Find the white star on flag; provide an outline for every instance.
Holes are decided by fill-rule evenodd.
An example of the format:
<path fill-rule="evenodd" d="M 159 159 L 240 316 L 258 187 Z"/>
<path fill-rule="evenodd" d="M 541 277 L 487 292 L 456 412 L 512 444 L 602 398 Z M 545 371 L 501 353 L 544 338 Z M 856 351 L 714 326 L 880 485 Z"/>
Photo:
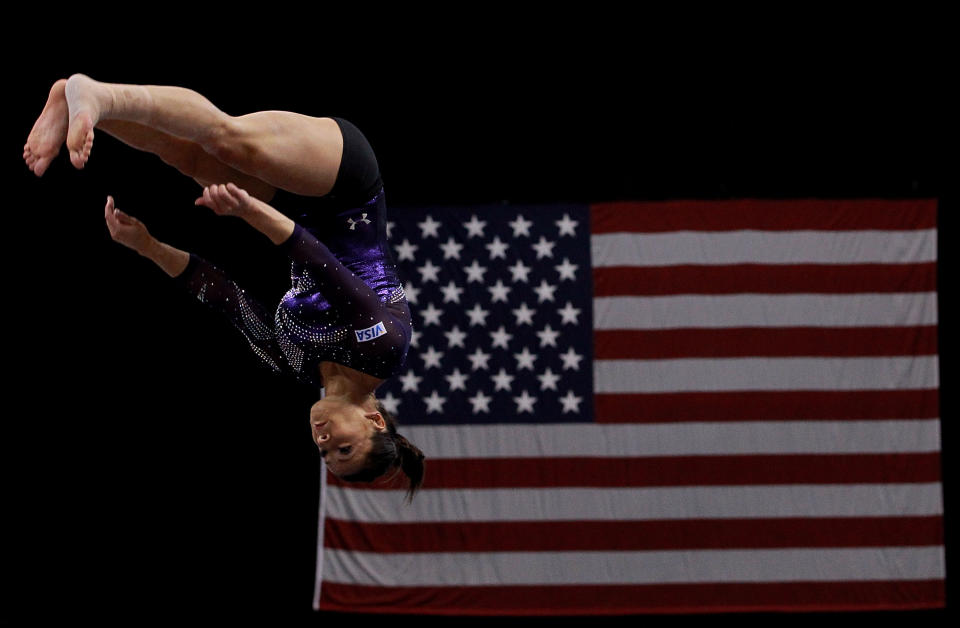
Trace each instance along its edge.
<path fill-rule="evenodd" d="M 537 358 L 537 354 L 532 354 L 527 347 L 524 347 L 521 353 L 514 354 L 518 364 L 518 370 L 526 368 L 533 370 L 534 368 L 534 362 Z"/>
<path fill-rule="evenodd" d="M 565 213 L 562 220 L 555 221 L 555 223 L 559 229 L 559 235 L 561 236 L 565 235 L 576 236 L 575 228 L 579 223 L 579 221 L 573 220 Z"/>
<path fill-rule="evenodd" d="M 529 228 L 533 225 L 533 221 L 527 221 L 522 215 L 518 215 L 516 219 L 507 223 L 513 228 L 513 237 L 519 237 L 522 235 L 530 237 Z"/>
<path fill-rule="evenodd" d="M 552 250 L 556 243 L 546 240 L 542 235 L 539 241 L 531 246 L 537 252 L 537 259 L 544 257 L 553 257 Z"/>
<path fill-rule="evenodd" d="M 470 361 L 472 365 L 472 370 L 489 369 L 488 364 L 491 354 L 485 353 L 478 347 L 473 354 L 468 355 L 467 357 Z"/>
<path fill-rule="evenodd" d="M 444 296 L 443 301 L 444 303 L 451 302 L 460 303 L 460 296 L 464 291 L 463 289 L 455 285 L 454 281 L 451 280 L 447 286 L 440 289 Z"/>
<path fill-rule="evenodd" d="M 498 279 L 496 284 L 487 288 L 491 295 L 491 301 L 494 303 L 500 301 L 505 302 L 509 301 L 507 296 L 511 289 L 510 287 L 503 284 L 502 280 Z"/>
<path fill-rule="evenodd" d="M 511 384 L 514 378 L 514 376 L 507 374 L 504 368 L 501 368 L 496 375 L 491 375 L 491 379 L 494 383 L 495 386 L 494 391 L 505 390 L 509 391 L 511 388 Z"/>
<path fill-rule="evenodd" d="M 493 398 L 485 395 L 482 390 L 478 390 L 477 394 L 472 397 L 469 397 L 468 400 L 473 407 L 473 413 L 476 414 L 480 412 L 484 412 L 489 413 L 489 404 Z"/>
<path fill-rule="evenodd" d="M 528 412 L 533 413 L 533 404 L 537 401 L 536 397 L 530 396 L 526 390 L 523 390 L 520 396 L 513 398 L 517 406 L 517 413 Z"/>
<path fill-rule="evenodd" d="M 417 330 L 411 330 L 411 347 L 419 347 L 419 339 L 423 333 Z"/>
<path fill-rule="evenodd" d="M 576 280 L 575 272 L 579 266 L 570 263 L 569 259 L 565 257 L 562 264 L 554 266 L 559 273 L 561 281 L 567 279 L 574 281 Z"/>
<path fill-rule="evenodd" d="M 386 395 L 379 399 L 379 401 L 387 412 L 394 415 L 398 414 L 399 408 L 399 404 L 401 403 L 401 399 L 394 396 L 392 392 L 388 392 Z"/>
<path fill-rule="evenodd" d="M 433 324 L 440 325 L 440 317 L 443 313 L 443 310 L 435 307 L 433 303 L 429 303 L 427 307 L 420 311 L 424 321 L 424 327 Z"/>
<path fill-rule="evenodd" d="M 467 237 L 472 237 L 474 236 L 483 237 L 483 230 L 487 222 L 478 219 L 474 214 L 469 222 L 462 223 L 467 230 Z"/>
<path fill-rule="evenodd" d="M 572 412 L 579 412 L 579 405 L 583 400 L 583 397 L 574 395 L 573 391 L 569 390 L 566 396 L 558 398 L 563 405 L 563 413 Z"/>
<path fill-rule="evenodd" d="M 438 237 L 438 229 L 441 225 L 441 223 L 436 221 L 429 215 L 427 215 L 425 221 L 417 223 L 421 230 L 421 237 L 425 238 L 430 236 L 434 237 Z"/>
<path fill-rule="evenodd" d="M 554 374 L 550 368 L 547 368 L 544 373 L 537 376 L 541 383 L 541 390 L 545 390 L 549 389 L 553 390 L 557 390 L 556 383 L 562 378 L 558 375 Z"/>
<path fill-rule="evenodd" d="M 468 379 L 467 375 L 460 372 L 459 368 L 455 368 L 452 374 L 445 376 L 449 384 L 450 391 L 460 390 L 467 391 L 466 384 Z"/>
<path fill-rule="evenodd" d="M 441 363 L 441 359 L 444 354 L 435 350 L 433 346 L 430 346 L 427 351 L 420 354 L 424 362 L 424 368 L 427 369 L 435 367 L 440 369 Z"/>
<path fill-rule="evenodd" d="M 433 412 L 442 413 L 443 409 L 443 405 L 447 398 L 439 396 L 438 391 L 434 390 L 430 396 L 424 398 L 425 403 L 427 404 L 427 412 L 429 413 Z"/>
<path fill-rule="evenodd" d="M 532 318 L 535 311 L 527 306 L 526 302 L 522 302 L 519 308 L 516 308 L 512 310 L 516 320 L 516 325 L 529 324 L 533 325 L 533 320 Z"/>
<path fill-rule="evenodd" d="M 410 391 L 417 392 L 420 381 L 422 381 L 423 377 L 416 375 L 413 371 L 409 371 L 399 378 L 403 385 L 402 391 Z"/>
<path fill-rule="evenodd" d="M 571 369 L 574 370 L 579 370 L 579 363 L 583 356 L 576 353 L 571 346 L 566 353 L 559 355 L 563 361 L 563 370 Z"/>
<path fill-rule="evenodd" d="M 499 236 L 495 236 L 493 241 L 484 246 L 490 251 L 490 259 L 499 258 L 506 259 L 506 252 L 509 247 L 510 246 L 500 240 Z"/>
<path fill-rule="evenodd" d="M 458 326 L 455 325 L 451 330 L 444 333 L 448 341 L 448 348 L 457 347 L 465 348 L 464 341 L 468 334 L 460 330 Z"/>
<path fill-rule="evenodd" d="M 578 308 L 573 307 L 572 303 L 568 301 L 563 309 L 558 310 L 562 318 L 562 324 L 578 324 L 578 316 L 581 310 Z"/>
<path fill-rule="evenodd" d="M 405 260 L 414 261 L 414 253 L 419 247 L 416 245 L 410 243 L 408 239 L 405 238 L 401 244 L 394 247 L 398 254 L 397 260 L 401 261 Z"/>
<path fill-rule="evenodd" d="M 553 330 L 549 324 L 542 330 L 535 333 L 540 339 L 540 347 L 542 348 L 548 346 L 556 347 L 556 340 L 560 333 L 560 332 Z"/>
<path fill-rule="evenodd" d="M 512 275 L 512 280 L 515 282 L 519 281 L 528 282 L 528 276 L 532 268 L 523 264 L 522 260 L 517 260 L 516 264 L 508 268 Z"/>
<path fill-rule="evenodd" d="M 482 309 L 479 303 L 475 303 L 474 307 L 466 312 L 470 319 L 470 326 L 478 325 L 483 326 L 486 324 L 486 317 L 490 311 Z"/>
<path fill-rule="evenodd" d="M 446 243 L 440 245 L 440 247 L 444 253 L 444 259 L 460 259 L 460 252 L 463 248 L 464 245 L 457 243 L 451 236 Z"/>
<path fill-rule="evenodd" d="M 492 340 L 492 347 L 501 347 L 508 350 L 508 342 L 513 336 L 506 331 L 505 327 L 502 324 L 496 332 L 490 332 L 490 336 Z"/>
<path fill-rule="evenodd" d="M 424 265 L 417 268 L 421 275 L 421 282 L 426 283 L 430 281 L 438 281 L 438 274 L 442 267 L 434 265 L 430 259 L 427 259 Z"/>
<path fill-rule="evenodd" d="M 480 266 L 477 260 L 474 260 L 470 266 L 464 268 L 464 270 L 467 274 L 467 284 L 474 281 L 482 283 L 483 281 L 483 276 L 486 271 L 486 267 Z"/>
<path fill-rule="evenodd" d="M 532 289 L 538 294 L 538 302 L 541 303 L 554 300 L 554 292 L 557 287 L 553 285 L 548 284 L 544 278 L 539 286 Z"/>

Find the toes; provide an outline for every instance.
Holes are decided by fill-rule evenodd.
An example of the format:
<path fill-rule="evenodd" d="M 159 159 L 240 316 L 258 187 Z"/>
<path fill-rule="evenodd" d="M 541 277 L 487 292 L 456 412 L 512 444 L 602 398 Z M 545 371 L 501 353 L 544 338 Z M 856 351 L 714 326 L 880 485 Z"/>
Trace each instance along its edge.
<path fill-rule="evenodd" d="M 93 130 L 88 135 L 85 141 L 82 151 L 84 156 L 84 161 L 88 158 L 90 154 L 92 149 L 93 139 Z"/>
<path fill-rule="evenodd" d="M 83 169 L 89 158 L 92 149 L 93 137 L 93 132 L 90 130 L 83 145 L 80 149 L 70 149 L 70 156 L 71 162 L 77 169 Z"/>
<path fill-rule="evenodd" d="M 75 168 L 79 169 L 83 169 L 87 161 L 88 161 L 89 153 L 84 153 L 80 151 L 72 150 L 70 152 L 70 159 Z"/>

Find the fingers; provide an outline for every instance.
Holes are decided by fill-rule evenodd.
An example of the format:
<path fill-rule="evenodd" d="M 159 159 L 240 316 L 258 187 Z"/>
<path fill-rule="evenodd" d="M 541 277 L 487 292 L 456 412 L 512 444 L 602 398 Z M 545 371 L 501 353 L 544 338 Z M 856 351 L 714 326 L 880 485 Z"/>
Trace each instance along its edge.
<path fill-rule="evenodd" d="M 224 184 L 211 186 L 212 194 L 217 203 L 227 210 L 232 210 L 236 209 L 238 202 Z"/>
<path fill-rule="evenodd" d="M 118 240 L 125 227 L 139 227 L 143 224 L 139 220 L 123 212 L 115 207 L 115 202 L 112 196 L 108 196 L 105 207 L 105 218 L 109 233 L 114 240 Z"/>
<path fill-rule="evenodd" d="M 225 187 L 227 192 L 241 205 L 245 204 L 249 199 L 249 195 L 247 191 L 232 183 L 228 183 Z"/>
<path fill-rule="evenodd" d="M 131 216 L 126 214 L 118 209 L 115 209 L 114 213 L 117 220 L 121 225 L 130 226 L 135 226 L 139 224 L 139 221 L 135 218 Z"/>
<path fill-rule="evenodd" d="M 234 184 L 231 183 L 227 184 L 220 184 L 205 186 L 201 197 L 195 200 L 195 205 L 202 206 L 206 206 L 212 209 L 217 213 L 223 215 L 232 213 L 246 204 L 249 199 L 248 193 Z"/>
<path fill-rule="evenodd" d="M 114 215 L 114 201 L 112 196 L 108 196 L 105 208 L 105 218 L 108 230 L 112 238 L 115 238 L 116 228 L 116 223 Z"/>
<path fill-rule="evenodd" d="M 105 207 L 105 217 L 109 227 L 114 228 L 118 225 L 118 220 L 117 216 L 119 211 L 115 206 L 114 198 L 108 195 Z"/>
<path fill-rule="evenodd" d="M 214 199 L 212 190 L 214 186 L 209 186 L 204 189 L 203 196 L 204 204 L 209 207 L 214 209 L 218 208 L 216 201 Z"/>

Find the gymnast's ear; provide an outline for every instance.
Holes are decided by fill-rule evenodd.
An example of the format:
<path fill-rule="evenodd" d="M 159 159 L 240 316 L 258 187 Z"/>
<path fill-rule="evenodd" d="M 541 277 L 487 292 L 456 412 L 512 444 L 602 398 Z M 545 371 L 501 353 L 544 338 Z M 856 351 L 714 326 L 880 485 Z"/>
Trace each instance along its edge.
<path fill-rule="evenodd" d="M 374 424 L 376 430 L 383 431 L 387 429 L 386 423 L 382 415 L 378 412 L 369 412 L 365 414 L 365 418 L 372 421 Z"/>

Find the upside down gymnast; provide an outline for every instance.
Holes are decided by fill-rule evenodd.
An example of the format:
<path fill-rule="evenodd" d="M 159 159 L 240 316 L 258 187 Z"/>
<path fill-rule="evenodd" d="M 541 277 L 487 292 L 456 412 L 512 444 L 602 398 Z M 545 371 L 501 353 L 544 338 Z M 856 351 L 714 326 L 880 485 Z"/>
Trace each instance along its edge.
<path fill-rule="evenodd" d="M 91 153 L 95 127 L 135 148 L 153 153 L 205 188 L 194 204 L 211 208 L 217 215 L 237 216 L 265 235 L 291 259 L 291 286 L 274 313 L 252 299 L 222 271 L 200 257 L 156 240 L 141 221 L 116 208 L 112 197 L 108 197 L 104 216 L 111 238 L 148 258 L 204 303 L 225 315 L 243 333 L 255 353 L 271 368 L 326 391 L 310 409 L 312 435 L 329 470 L 346 481 L 369 482 L 399 469 L 407 476 L 409 500 L 424 480 L 424 454 L 397 432 L 396 422 L 375 398 L 376 387 L 399 372 L 411 340 L 411 315 L 386 242 L 386 207 L 378 164 L 369 143 L 353 124 L 338 118 L 316 118 L 290 112 L 267 111 L 232 118 L 198 93 L 182 87 L 106 84 L 78 74 L 55 83 L 24 147 L 24 160 L 37 177 L 43 175 L 66 141 L 73 166 L 83 168 Z"/>

